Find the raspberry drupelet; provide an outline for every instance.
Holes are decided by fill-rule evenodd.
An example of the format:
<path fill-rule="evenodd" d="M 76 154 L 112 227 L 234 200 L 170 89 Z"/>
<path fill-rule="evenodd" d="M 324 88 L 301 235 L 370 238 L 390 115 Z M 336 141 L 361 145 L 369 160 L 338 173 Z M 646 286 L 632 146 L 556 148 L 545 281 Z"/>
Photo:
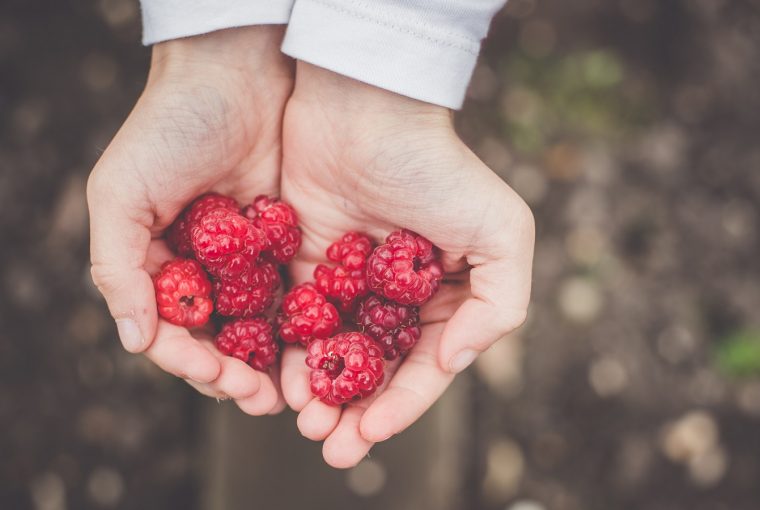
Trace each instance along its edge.
<path fill-rule="evenodd" d="M 369 292 L 366 275 L 366 265 L 367 259 L 372 249 L 372 242 L 364 235 L 354 232 L 349 232 L 340 239 L 329 246 L 326 252 L 328 259 L 340 264 L 332 268 L 322 264 L 317 265 L 314 272 L 315 284 L 320 291 L 343 312 L 352 312 L 355 308 L 357 301 Z"/>
<path fill-rule="evenodd" d="M 349 232 L 343 235 L 341 239 L 331 244 L 328 248 L 326 254 L 329 260 L 336 262 L 350 269 L 356 269 L 363 268 L 373 248 L 373 242 L 366 236 L 356 232 Z"/>
<path fill-rule="evenodd" d="M 340 316 L 335 306 L 327 301 L 324 295 L 320 293 L 312 283 L 305 283 L 295 287 L 284 296 L 282 305 L 277 317 L 277 323 L 279 327 L 279 336 L 285 343 L 299 343 L 305 346 L 316 338 L 327 338 L 339 328 L 341 323 Z"/>
<path fill-rule="evenodd" d="M 443 269 L 432 243 L 424 237 L 408 230 L 400 230 L 391 233 L 386 239 L 385 243 L 375 248 L 367 263 L 367 275 L 369 287 L 378 294 L 402 304 L 421 305 L 428 301 L 438 289 L 443 275 Z"/>
<path fill-rule="evenodd" d="M 225 324 L 215 338 L 215 344 L 220 353 L 240 359 L 255 369 L 261 371 L 266 371 L 276 360 L 277 354 L 279 349 L 274 339 L 271 324 L 263 317 L 247 319 L 238 319 Z"/>
<path fill-rule="evenodd" d="M 213 282 L 214 298 L 217 313 L 224 316 L 233 317 L 251 317 L 265 311 L 273 304 L 276 292 L 280 285 L 280 276 L 276 266 L 268 262 L 260 262 L 251 266 L 250 270 L 239 277 L 231 280 L 217 279 Z"/>
<path fill-rule="evenodd" d="M 371 295 L 360 301 L 356 315 L 356 323 L 361 327 L 363 332 L 370 336 L 383 348 L 385 359 L 392 360 L 409 351 L 414 346 L 421 336 L 421 331 L 419 325 L 419 308 L 415 306 L 396 303 L 376 295 Z"/>
<path fill-rule="evenodd" d="M 339 405 L 371 395 L 383 381 L 384 372 L 383 349 L 370 337 L 360 332 L 349 332 L 336 335 L 332 338 L 314 340 L 307 349 L 306 364 L 311 368 L 310 383 L 312 394 L 329 405 Z"/>
<path fill-rule="evenodd" d="M 261 250 L 266 244 L 264 233 L 243 216 L 233 211 L 222 209 L 215 209 L 204 216 L 192 227 L 192 239 L 193 249 L 198 261 L 202 263 L 210 273 L 219 278 L 227 280 L 232 280 L 249 271 L 254 264 Z"/>
<path fill-rule="evenodd" d="M 243 209 L 243 215 L 253 222 L 255 226 L 264 232 L 266 239 L 266 245 L 263 251 L 265 256 L 275 262 L 285 264 L 294 258 L 301 243 L 301 233 L 298 227 L 298 219 L 295 210 L 288 204 L 277 199 L 261 195 L 256 198 L 251 205 L 247 206 Z"/>
<path fill-rule="evenodd" d="M 349 269 L 342 265 L 331 268 L 323 264 L 320 264 L 315 267 L 314 275 L 316 287 L 332 302 L 343 312 L 350 312 L 354 310 L 358 299 L 368 294 L 369 288 L 367 283 L 366 272 L 364 268 L 356 269 Z"/>
<path fill-rule="evenodd" d="M 208 193 L 197 198 L 187 207 L 181 213 L 170 226 L 166 235 L 166 239 L 169 246 L 174 252 L 181 256 L 193 256 L 193 250 L 191 236 L 192 227 L 204 216 L 209 212 L 216 209 L 224 209 L 237 212 L 239 208 L 238 204 L 233 198 L 221 195 L 217 193 Z"/>
<path fill-rule="evenodd" d="M 213 311 L 213 303 L 211 297 L 211 283 L 200 264 L 194 260 L 186 259 L 174 259 L 163 264 L 160 272 L 153 277 L 157 306 L 159 315 L 173 324 L 190 328 L 205 325 Z"/>

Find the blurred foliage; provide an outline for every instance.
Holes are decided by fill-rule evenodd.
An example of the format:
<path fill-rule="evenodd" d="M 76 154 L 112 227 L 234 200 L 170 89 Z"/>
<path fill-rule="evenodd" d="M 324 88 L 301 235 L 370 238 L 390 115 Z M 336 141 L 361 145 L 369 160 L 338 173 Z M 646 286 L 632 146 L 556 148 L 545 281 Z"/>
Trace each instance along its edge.
<path fill-rule="evenodd" d="M 737 377 L 756 375 L 760 374 L 760 330 L 745 330 L 732 334 L 721 342 L 717 348 L 716 359 L 718 367 L 726 374 L 730 376 Z"/>
<path fill-rule="evenodd" d="M 562 56 L 539 59 L 517 54 L 505 61 L 502 71 L 512 91 L 507 95 L 503 103 L 505 135 L 511 140 L 517 150 L 526 153 L 536 153 L 542 150 L 548 142 L 564 133 L 593 137 L 614 137 L 623 136 L 635 129 L 648 125 L 655 116 L 654 101 L 648 96 L 644 87 L 633 86 L 626 80 L 624 64 L 616 53 L 608 50 L 599 50 L 572 52 Z"/>

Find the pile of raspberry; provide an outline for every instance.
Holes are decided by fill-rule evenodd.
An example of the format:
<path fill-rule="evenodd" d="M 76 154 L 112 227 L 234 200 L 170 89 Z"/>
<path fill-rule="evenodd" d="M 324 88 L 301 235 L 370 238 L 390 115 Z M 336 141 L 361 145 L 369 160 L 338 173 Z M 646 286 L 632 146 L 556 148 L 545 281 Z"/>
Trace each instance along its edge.
<path fill-rule="evenodd" d="M 301 242 L 297 216 L 292 207 L 277 199 L 261 196 L 241 209 L 233 199 L 217 194 L 207 194 L 196 199 L 167 230 L 167 242 L 179 257 L 166 263 L 154 279 L 159 314 L 171 323 L 190 328 L 204 326 L 214 315 L 223 322 L 214 342 L 221 353 L 243 360 L 257 370 L 265 371 L 275 363 L 281 344 L 299 344 L 307 348 L 306 364 L 311 368 L 310 384 L 312 393 L 329 405 L 340 405 L 372 395 L 383 381 L 386 361 L 405 355 L 420 338 L 420 306 L 430 300 L 439 287 L 443 272 L 436 248 L 425 238 L 407 230 L 394 231 L 378 247 L 362 233 L 348 232 L 330 246 L 325 254 L 332 265 L 319 264 L 314 271 L 314 281 L 297 285 L 284 295 L 276 314 L 272 309 L 281 285 L 280 269 L 295 257 Z"/>

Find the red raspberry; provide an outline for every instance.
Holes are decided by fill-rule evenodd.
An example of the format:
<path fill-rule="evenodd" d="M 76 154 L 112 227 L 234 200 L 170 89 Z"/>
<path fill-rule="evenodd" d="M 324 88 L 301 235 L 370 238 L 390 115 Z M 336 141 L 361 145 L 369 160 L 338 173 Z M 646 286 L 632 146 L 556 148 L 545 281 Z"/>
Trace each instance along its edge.
<path fill-rule="evenodd" d="M 414 346 L 421 336 L 421 331 L 419 325 L 419 308 L 414 306 L 398 304 L 376 295 L 371 295 L 360 302 L 356 315 L 357 324 L 384 349 L 386 359 L 392 360 L 404 354 Z"/>
<path fill-rule="evenodd" d="M 327 404 L 338 405 L 371 395 L 383 381 L 384 375 L 383 349 L 373 341 L 371 337 L 359 332 L 341 333 L 329 339 L 318 339 L 309 344 L 306 363 L 312 370 L 310 376 L 310 386 L 313 394 Z"/>
<path fill-rule="evenodd" d="M 278 315 L 279 335 L 285 343 L 294 343 L 298 342 L 305 346 L 316 338 L 326 338 L 336 331 L 340 325 L 340 316 L 334 305 L 328 302 L 312 283 L 305 283 L 295 287 L 284 296 L 281 311 Z"/>
<path fill-rule="evenodd" d="M 220 353 L 240 359 L 255 369 L 263 372 L 276 361 L 278 347 L 273 337 L 272 327 L 266 319 L 259 317 L 250 319 L 238 319 L 225 324 L 215 338 L 215 344 Z"/>
<path fill-rule="evenodd" d="M 261 195 L 256 198 L 252 204 L 243 209 L 243 214 L 265 233 L 267 244 L 264 250 L 266 255 L 275 261 L 284 264 L 293 259 L 301 243 L 301 233 L 298 227 L 298 221 L 296 212 L 290 205 L 277 199 Z"/>
<path fill-rule="evenodd" d="M 236 212 L 224 209 L 217 209 L 207 213 L 192 229 L 192 239 L 193 247 L 196 257 L 207 269 L 212 274 L 222 279 L 233 280 L 250 270 L 262 248 L 266 243 L 263 232 L 257 228 L 248 220 Z"/>
<path fill-rule="evenodd" d="M 210 297 L 211 291 L 211 284 L 206 274 L 200 264 L 193 260 L 179 258 L 164 263 L 159 273 L 153 277 L 158 311 L 159 315 L 171 323 L 176 325 L 188 327 L 195 327 L 204 325 L 213 311 L 213 303 Z"/>
<path fill-rule="evenodd" d="M 224 316 L 239 317 L 250 317 L 261 313 L 268 309 L 273 303 L 276 291 L 280 284 L 280 278 L 276 265 L 266 262 L 262 262 L 257 265 L 252 265 L 250 271 L 244 273 L 238 278 L 231 280 L 218 279 L 214 281 L 214 296 L 217 313 Z"/>
<path fill-rule="evenodd" d="M 366 271 L 363 265 L 358 269 L 349 269 L 341 265 L 331 268 L 320 263 L 315 269 L 314 273 L 314 277 L 316 281 L 316 287 L 329 299 L 336 304 L 341 311 L 349 312 L 354 309 L 358 299 L 368 294 L 369 288 L 367 284 Z"/>
<path fill-rule="evenodd" d="M 339 263 L 347 268 L 354 269 L 364 268 L 367 259 L 373 248 L 373 244 L 371 240 L 362 234 L 354 232 L 347 232 L 340 240 L 335 242 L 329 246 L 326 253 L 329 260 Z"/>
<path fill-rule="evenodd" d="M 192 227 L 206 214 L 211 211 L 218 208 L 234 211 L 239 211 L 239 207 L 237 203 L 233 198 L 221 195 L 217 193 L 208 193 L 197 198 L 187 207 L 182 212 L 169 227 L 166 237 L 169 247 L 176 253 L 181 256 L 188 256 L 193 255 L 193 250 L 191 238 Z"/>
<path fill-rule="evenodd" d="M 443 275 L 443 269 L 432 243 L 425 238 L 408 230 L 400 230 L 392 233 L 386 238 L 386 242 L 376 248 L 368 260 L 367 269 L 368 284 L 371 289 L 387 298 L 402 304 L 421 305 L 428 301 L 437 290 Z"/>

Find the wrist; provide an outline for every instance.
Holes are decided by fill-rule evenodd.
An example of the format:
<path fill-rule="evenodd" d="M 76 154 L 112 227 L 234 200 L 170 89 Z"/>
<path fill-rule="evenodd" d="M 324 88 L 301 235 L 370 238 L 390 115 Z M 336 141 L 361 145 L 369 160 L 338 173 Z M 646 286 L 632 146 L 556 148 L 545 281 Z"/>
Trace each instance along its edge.
<path fill-rule="evenodd" d="M 293 61 L 280 52 L 280 47 L 285 29 L 283 25 L 258 25 L 214 31 L 210 33 L 167 41 L 154 45 L 148 82 L 170 79 L 197 79 L 206 80 L 221 76 L 237 75 L 250 84 L 268 84 L 274 81 L 293 82 Z"/>
<path fill-rule="evenodd" d="M 297 61 L 296 82 L 292 98 L 293 101 L 318 104 L 325 112 L 337 112 L 345 119 L 364 122 L 369 118 L 393 118 L 406 121 L 411 120 L 450 128 L 452 115 L 450 110 L 444 107 L 406 97 L 359 81 L 302 61 Z"/>

